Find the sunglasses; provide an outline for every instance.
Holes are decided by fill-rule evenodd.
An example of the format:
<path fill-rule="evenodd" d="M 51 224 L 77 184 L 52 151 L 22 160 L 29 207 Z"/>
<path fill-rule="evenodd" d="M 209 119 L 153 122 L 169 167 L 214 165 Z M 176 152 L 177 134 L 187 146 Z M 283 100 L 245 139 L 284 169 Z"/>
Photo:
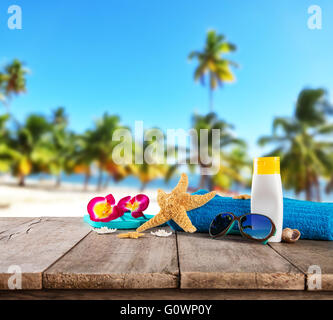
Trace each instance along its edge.
<path fill-rule="evenodd" d="M 266 244 L 269 238 L 275 234 L 276 228 L 272 220 L 268 217 L 264 215 L 256 213 L 249 213 L 242 215 L 238 217 L 232 213 L 227 212 L 218 214 L 210 224 L 209 232 L 210 236 L 214 238 L 226 235 L 231 231 L 236 221 L 238 221 L 239 230 L 242 236 L 255 241 L 262 242 Z"/>

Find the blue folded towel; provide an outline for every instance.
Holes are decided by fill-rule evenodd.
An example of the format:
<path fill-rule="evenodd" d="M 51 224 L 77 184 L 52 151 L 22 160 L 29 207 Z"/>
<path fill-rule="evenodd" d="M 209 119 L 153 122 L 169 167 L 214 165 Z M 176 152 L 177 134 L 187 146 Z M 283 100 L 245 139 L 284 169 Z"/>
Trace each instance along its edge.
<path fill-rule="evenodd" d="M 286 198 L 284 198 L 284 207 L 283 228 L 288 227 L 292 229 L 298 229 L 301 233 L 301 239 L 310 239 L 333 240 L 333 203 L 323 203 L 297 200 Z M 250 212 L 250 200 L 233 199 L 229 197 L 222 197 L 217 195 L 205 205 L 199 208 L 187 212 L 192 224 L 197 228 L 198 232 L 209 232 L 209 227 L 211 222 L 218 213 L 225 212 L 232 212 L 236 215 L 241 215 Z M 177 224 L 172 221 L 168 223 L 173 230 L 182 230 Z M 208 191 L 200 190 L 193 194 L 204 194 Z"/>

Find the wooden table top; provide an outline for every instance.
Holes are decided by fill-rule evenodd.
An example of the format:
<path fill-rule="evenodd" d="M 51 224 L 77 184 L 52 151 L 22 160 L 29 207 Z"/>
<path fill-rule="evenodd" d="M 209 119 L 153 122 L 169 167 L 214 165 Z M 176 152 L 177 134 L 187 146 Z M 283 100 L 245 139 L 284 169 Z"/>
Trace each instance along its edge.
<path fill-rule="evenodd" d="M 321 271 L 321 291 L 333 291 L 333 242 L 301 240 L 294 244 L 276 243 L 265 245 L 249 241 L 238 236 L 229 236 L 214 241 L 206 234 L 199 233 L 191 234 L 179 232 L 165 238 L 152 236 L 148 231 L 143 238 L 136 239 L 120 239 L 115 235 L 125 231 L 119 230 L 115 233 L 100 235 L 92 231 L 82 218 L 62 218 L 46 217 L 44 218 L 0 218 L 0 296 L 13 294 L 8 289 L 8 280 L 12 275 L 11 266 L 18 266 L 22 271 L 22 289 L 51 291 L 57 289 L 62 292 L 78 289 L 84 290 L 95 289 L 113 290 L 126 289 L 131 293 L 135 289 L 164 289 L 168 292 L 191 292 L 195 289 L 205 289 L 207 293 L 215 289 L 243 292 L 249 290 L 272 292 L 291 290 L 304 293 L 310 289 L 313 281 L 311 266 L 319 266 Z"/>

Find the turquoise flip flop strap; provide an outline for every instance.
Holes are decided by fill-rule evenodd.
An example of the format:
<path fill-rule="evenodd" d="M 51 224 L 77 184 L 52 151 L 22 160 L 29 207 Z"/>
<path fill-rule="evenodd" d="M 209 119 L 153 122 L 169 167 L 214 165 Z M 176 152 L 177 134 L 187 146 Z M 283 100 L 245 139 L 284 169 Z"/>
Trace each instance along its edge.
<path fill-rule="evenodd" d="M 146 216 L 136 218 L 132 217 L 130 212 L 126 212 L 124 215 L 114 220 L 107 222 L 100 222 L 92 221 L 89 216 L 90 215 L 85 215 L 84 217 L 84 221 L 94 228 L 99 228 L 106 227 L 112 229 L 135 229 L 142 225 L 144 223 L 149 220 L 154 216 L 152 215 L 144 215 Z"/>

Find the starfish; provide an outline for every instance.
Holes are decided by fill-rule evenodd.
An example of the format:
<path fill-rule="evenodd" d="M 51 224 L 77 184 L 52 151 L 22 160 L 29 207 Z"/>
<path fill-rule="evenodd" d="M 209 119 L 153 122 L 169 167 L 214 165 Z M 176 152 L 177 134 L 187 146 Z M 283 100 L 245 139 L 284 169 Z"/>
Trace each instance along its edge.
<path fill-rule="evenodd" d="M 170 220 L 172 220 L 178 224 L 184 231 L 194 233 L 196 229 L 191 222 L 187 215 L 186 211 L 188 211 L 202 206 L 212 199 L 216 195 L 215 191 L 202 195 L 191 195 L 187 193 L 188 181 L 187 175 L 183 173 L 177 185 L 169 195 L 162 190 L 158 189 L 157 201 L 161 209 L 158 214 L 138 228 L 137 231 L 140 232 L 160 225 Z"/>
<path fill-rule="evenodd" d="M 119 238 L 124 238 L 137 239 L 145 234 L 141 233 L 134 231 L 135 232 L 131 232 L 119 234 L 116 236 Z"/>

